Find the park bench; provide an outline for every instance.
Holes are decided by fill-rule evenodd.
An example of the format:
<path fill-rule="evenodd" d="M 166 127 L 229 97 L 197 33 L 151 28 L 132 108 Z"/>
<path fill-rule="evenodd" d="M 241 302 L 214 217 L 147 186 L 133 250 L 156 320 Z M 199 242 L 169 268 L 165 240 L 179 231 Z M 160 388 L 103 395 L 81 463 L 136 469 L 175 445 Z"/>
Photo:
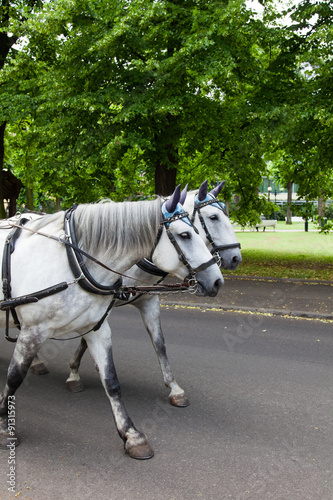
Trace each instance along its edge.
<path fill-rule="evenodd" d="M 257 231 L 262 227 L 264 232 L 266 227 L 273 227 L 275 232 L 275 230 L 277 226 L 277 222 L 276 220 L 272 220 L 266 219 L 268 220 L 262 220 L 261 223 L 255 225 Z"/>

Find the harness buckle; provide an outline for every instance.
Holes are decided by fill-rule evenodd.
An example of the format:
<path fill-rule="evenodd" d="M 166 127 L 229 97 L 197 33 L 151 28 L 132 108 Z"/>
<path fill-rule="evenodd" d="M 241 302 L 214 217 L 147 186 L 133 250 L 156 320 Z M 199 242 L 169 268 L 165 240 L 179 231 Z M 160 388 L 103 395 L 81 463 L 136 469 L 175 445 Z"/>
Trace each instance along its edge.
<path fill-rule="evenodd" d="M 198 283 L 196 279 L 196 275 L 194 272 L 188 280 L 187 280 L 189 284 L 188 291 L 190 294 L 194 294 L 197 292 L 198 288 Z"/>
<path fill-rule="evenodd" d="M 221 263 L 221 258 L 218 252 L 215 252 L 213 255 L 213 259 L 214 257 L 215 261 L 219 268 L 221 267 L 222 261 Z"/>

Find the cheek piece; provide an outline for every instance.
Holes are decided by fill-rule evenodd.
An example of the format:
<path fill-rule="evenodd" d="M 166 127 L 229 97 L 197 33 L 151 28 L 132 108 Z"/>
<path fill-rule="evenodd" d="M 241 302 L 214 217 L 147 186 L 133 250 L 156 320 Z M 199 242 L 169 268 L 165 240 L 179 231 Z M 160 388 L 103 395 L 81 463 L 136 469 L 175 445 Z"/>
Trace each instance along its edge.
<path fill-rule="evenodd" d="M 206 236 L 212 247 L 211 253 L 219 259 L 219 267 L 221 263 L 220 258 L 218 252 L 228 249 L 235 248 L 241 248 L 240 243 L 235 243 L 224 245 L 216 245 L 207 227 L 201 212 L 201 209 L 206 206 L 210 205 L 217 208 L 223 212 L 227 216 L 225 204 L 217 200 L 213 194 L 208 193 L 203 200 L 199 200 L 198 195 L 196 195 L 195 200 L 193 213 L 191 218 L 191 222 L 193 223 L 197 212 L 201 224 L 205 232 Z"/>

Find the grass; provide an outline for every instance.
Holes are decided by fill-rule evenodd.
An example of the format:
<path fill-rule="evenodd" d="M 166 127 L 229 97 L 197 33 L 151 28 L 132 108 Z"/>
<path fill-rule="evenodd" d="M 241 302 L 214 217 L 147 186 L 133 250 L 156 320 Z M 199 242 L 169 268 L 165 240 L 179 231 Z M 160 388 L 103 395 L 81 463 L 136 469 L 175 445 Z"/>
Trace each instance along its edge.
<path fill-rule="evenodd" d="M 278 225 L 278 230 L 274 232 L 270 227 L 264 231 L 236 231 L 237 239 L 241 244 L 241 248 L 243 261 L 237 271 L 233 271 L 232 274 L 240 275 L 319 280 L 326 280 L 333 281 L 333 234 L 327 235 L 312 231 L 309 224 L 309 232 L 304 231 L 304 223 L 299 224 L 303 230 L 295 231 L 295 223 L 290 230 L 290 226 L 285 230 L 286 225 L 282 222 L 283 226 Z M 224 271 L 225 276 L 231 273 Z"/>

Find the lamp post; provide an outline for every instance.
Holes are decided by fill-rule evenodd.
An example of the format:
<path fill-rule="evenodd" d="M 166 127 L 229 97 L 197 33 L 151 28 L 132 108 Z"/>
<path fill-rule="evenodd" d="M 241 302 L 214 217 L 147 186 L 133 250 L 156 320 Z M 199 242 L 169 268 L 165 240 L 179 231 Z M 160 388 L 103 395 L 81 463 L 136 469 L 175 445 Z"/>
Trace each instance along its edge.
<path fill-rule="evenodd" d="M 270 185 L 268 188 L 268 201 L 270 201 L 270 194 L 272 190 L 272 188 Z"/>

